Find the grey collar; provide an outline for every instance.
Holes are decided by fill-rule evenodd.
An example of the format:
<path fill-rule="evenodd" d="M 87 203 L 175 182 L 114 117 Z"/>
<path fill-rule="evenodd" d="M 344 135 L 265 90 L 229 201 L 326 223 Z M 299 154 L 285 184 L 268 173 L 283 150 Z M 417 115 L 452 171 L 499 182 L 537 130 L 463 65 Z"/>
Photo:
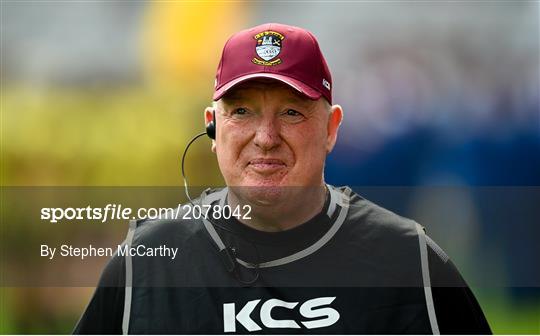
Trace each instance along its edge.
<path fill-rule="evenodd" d="M 336 233 L 344 222 L 348 213 L 350 198 L 352 190 L 348 188 L 342 191 L 332 186 L 327 184 L 327 187 L 330 193 L 330 201 L 327 213 L 328 217 L 332 218 L 337 211 L 338 213 L 337 217 L 328 231 L 318 240 L 311 245 L 302 250 L 285 257 L 257 264 L 248 263 L 236 257 L 236 261 L 243 266 L 249 268 L 263 268 L 279 266 L 287 264 L 296 261 L 312 254 L 324 246 Z M 201 197 L 201 205 L 210 205 L 219 200 L 219 206 L 224 207 L 228 189 L 227 187 L 219 191 L 211 193 L 206 190 Z M 221 252 L 227 248 L 221 238 L 215 229 L 213 224 L 209 222 L 206 218 L 202 218 L 203 222 L 206 229 Z"/>

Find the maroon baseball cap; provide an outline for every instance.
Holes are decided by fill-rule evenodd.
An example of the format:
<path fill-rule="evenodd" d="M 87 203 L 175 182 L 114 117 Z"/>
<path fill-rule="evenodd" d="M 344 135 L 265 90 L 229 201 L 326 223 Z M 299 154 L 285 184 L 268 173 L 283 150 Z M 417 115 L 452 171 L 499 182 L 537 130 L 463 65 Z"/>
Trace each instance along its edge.
<path fill-rule="evenodd" d="M 313 34 L 302 28 L 276 23 L 268 23 L 241 31 L 233 35 L 225 44 L 217 71 L 213 100 L 217 101 L 230 89 L 236 85 L 254 78 L 271 78 L 286 83 L 309 98 L 315 100 L 322 96 L 332 103 L 332 81 L 330 72 L 316 39 Z"/>

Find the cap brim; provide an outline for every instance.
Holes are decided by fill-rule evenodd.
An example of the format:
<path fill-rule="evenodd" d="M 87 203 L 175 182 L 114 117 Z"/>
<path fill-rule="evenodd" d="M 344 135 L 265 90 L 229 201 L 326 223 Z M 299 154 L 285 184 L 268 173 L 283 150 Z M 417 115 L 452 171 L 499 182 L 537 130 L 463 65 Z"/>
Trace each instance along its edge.
<path fill-rule="evenodd" d="M 314 89 L 300 81 L 289 77 L 277 74 L 271 73 L 257 73 L 253 74 L 250 74 L 239 77 L 227 83 L 220 88 L 214 92 L 213 100 L 216 101 L 223 97 L 230 89 L 237 85 L 252 79 L 261 78 L 268 78 L 277 80 L 282 82 L 290 86 L 297 91 L 310 99 L 315 100 L 319 99 L 322 95 L 320 92 Z"/>

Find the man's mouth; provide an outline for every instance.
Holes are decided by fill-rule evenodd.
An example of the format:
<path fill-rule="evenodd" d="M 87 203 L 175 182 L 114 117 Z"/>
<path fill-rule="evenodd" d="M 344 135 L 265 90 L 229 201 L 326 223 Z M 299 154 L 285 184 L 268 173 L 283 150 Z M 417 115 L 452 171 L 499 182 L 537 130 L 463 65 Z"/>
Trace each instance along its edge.
<path fill-rule="evenodd" d="M 252 168 L 257 173 L 265 175 L 269 175 L 274 173 L 286 167 L 286 164 L 282 160 L 276 159 L 262 158 L 257 159 L 249 160 L 248 166 Z"/>

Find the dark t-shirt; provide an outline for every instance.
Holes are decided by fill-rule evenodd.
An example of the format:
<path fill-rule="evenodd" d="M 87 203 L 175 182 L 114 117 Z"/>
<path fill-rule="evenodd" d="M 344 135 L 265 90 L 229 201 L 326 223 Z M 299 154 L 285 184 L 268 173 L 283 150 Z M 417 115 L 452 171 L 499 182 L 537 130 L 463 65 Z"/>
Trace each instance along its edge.
<path fill-rule="evenodd" d="M 225 284 L 236 283 L 238 286 L 162 286 L 134 289 L 139 302 L 143 297 L 146 309 L 153 312 L 130 327 L 131 333 L 223 333 L 227 332 L 248 333 L 299 333 L 350 334 L 405 333 L 422 334 L 432 332 L 426 310 L 423 287 L 395 281 L 387 285 L 372 285 L 380 277 L 391 278 L 380 264 L 394 255 L 381 249 L 374 265 L 369 258 L 359 261 L 354 259 L 376 254 L 374 247 L 386 240 L 374 236 L 376 231 L 360 228 L 394 221 L 402 219 L 354 194 L 348 216 L 335 235 L 319 252 L 310 256 L 313 265 L 322 265 L 320 270 L 313 270 L 313 266 L 303 269 L 305 262 L 288 265 L 310 277 L 316 273 L 320 281 L 304 286 L 286 277 L 299 277 L 285 269 L 249 269 L 238 266 L 239 272 L 225 273 L 222 259 L 203 254 L 197 254 L 183 261 L 185 270 L 203 268 Z M 328 196 L 323 211 L 307 222 L 290 230 L 271 233 L 254 230 L 233 219 L 213 221 L 212 225 L 225 244 L 232 249 L 238 258 L 253 264 L 258 264 L 284 257 L 311 246 L 327 233 L 336 216 L 327 216 L 330 199 Z M 439 331 L 444 334 L 491 334 L 490 328 L 476 299 L 449 258 L 430 238 L 426 236 L 433 300 Z M 76 334 L 117 334 L 122 332 L 125 292 L 125 258 L 116 256 L 106 266 L 92 300 L 74 330 Z M 207 233 L 202 229 L 190 237 L 190 243 L 204 250 L 216 249 Z M 289 308 L 280 306 L 267 315 L 270 322 L 262 322 L 265 303 L 278 299 Z M 354 283 L 367 269 L 373 274 L 368 285 L 351 286 L 347 279 Z M 233 309 L 233 315 L 226 326 L 224 314 L 227 309 Z M 314 322 L 316 317 L 325 317 L 327 323 L 322 327 Z M 351 263 L 343 259 L 349 259 L 366 267 L 350 267 Z M 241 313 L 245 307 L 248 316 L 243 319 L 234 316 Z M 333 282 L 335 278 L 346 279 L 341 285 Z M 288 320 L 288 327 L 279 327 L 279 322 Z M 316 300 L 324 300 L 323 305 L 316 307 Z M 277 328 L 264 328 L 273 323 Z M 335 309 L 323 310 L 331 304 Z M 175 227 L 183 223 L 169 223 Z M 174 236 L 170 229 L 166 235 Z"/>

